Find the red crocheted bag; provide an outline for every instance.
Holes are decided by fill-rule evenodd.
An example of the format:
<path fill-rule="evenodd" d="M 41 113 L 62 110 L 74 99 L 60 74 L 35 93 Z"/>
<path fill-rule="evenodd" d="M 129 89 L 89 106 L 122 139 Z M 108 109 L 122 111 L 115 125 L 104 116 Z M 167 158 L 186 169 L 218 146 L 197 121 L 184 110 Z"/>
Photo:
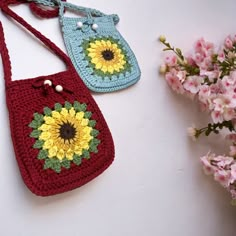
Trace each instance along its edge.
<path fill-rule="evenodd" d="M 114 147 L 112 138 L 109 129 L 103 116 L 97 105 L 75 70 L 69 58 L 53 43 L 21 18 L 8 7 L 9 2 L 14 3 L 17 1 L 5 1 L 5 3 L 1 3 L 1 8 L 4 13 L 10 16 L 27 29 L 46 45 L 50 49 L 64 61 L 67 66 L 67 70 L 55 74 L 22 80 L 12 81 L 10 60 L 5 42 L 2 24 L 0 24 L 0 50 L 4 68 L 7 106 L 9 111 L 9 116 L 12 139 L 16 157 L 23 180 L 30 190 L 37 195 L 43 196 L 47 196 L 56 194 L 71 190 L 85 184 L 100 174 L 112 163 L 114 156 Z"/>

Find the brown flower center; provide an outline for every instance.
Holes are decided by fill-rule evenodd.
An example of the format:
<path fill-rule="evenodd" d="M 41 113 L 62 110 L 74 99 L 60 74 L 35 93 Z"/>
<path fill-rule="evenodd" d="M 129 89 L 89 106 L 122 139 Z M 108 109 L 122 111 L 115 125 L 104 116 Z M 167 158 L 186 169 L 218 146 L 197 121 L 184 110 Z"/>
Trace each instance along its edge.
<path fill-rule="evenodd" d="M 61 126 L 59 132 L 60 130 L 60 137 L 65 140 L 69 140 L 74 138 L 76 134 L 76 130 L 73 124 L 72 124 L 68 122 L 67 123 L 63 123 Z"/>
<path fill-rule="evenodd" d="M 108 61 L 115 59 L 114 58 L 114 52 L 110 50 L 104 50 L 102 53 L 103 58 Z"/>

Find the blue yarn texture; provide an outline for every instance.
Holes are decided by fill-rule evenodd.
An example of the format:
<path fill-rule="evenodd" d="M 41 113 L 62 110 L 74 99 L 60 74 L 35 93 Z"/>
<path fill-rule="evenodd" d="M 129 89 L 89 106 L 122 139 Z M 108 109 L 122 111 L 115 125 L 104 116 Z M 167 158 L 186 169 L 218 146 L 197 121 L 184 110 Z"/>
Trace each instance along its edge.
<path fill-rule="evenodd" d="M 90 90 L 96 92 L 112 92 L 126 88 L 136 83 L 140 79 L 141 73 L 136 57 L 128 44 L 116 28 L 116 24 L 120 21 L 117 14 L 107 15 L 95 9 L 83 7 L 59 0 L 32 0 L 45 5 L 52 6 L 59 5 L 59 12 L 60 22 L 67 51 L 70 58 L 75 68 L 83 81 Z M 84 16 L 69 17 L 64 15 L 66 9 L 70 9 L 80 14 Z"/>

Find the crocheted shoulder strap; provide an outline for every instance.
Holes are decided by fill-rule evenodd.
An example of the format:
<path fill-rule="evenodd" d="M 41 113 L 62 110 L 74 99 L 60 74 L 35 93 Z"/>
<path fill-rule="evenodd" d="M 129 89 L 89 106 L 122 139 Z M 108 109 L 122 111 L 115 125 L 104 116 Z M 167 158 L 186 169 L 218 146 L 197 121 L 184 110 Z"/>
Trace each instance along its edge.
<path fill-rule="evenodd" d="M 12 74 L 11 71 L 11 64 L 7 47 L 6 46 L 5 40 L 4 33 L 1 21 L 0 23 L 0 51 L 2 60 L 4 76 L 6 85 L 10 83 L 11 81 Z"/>
<path fill-rule="evenodd" d="M 28 30 L 37 38 L 41 41 L 53 52 L 60 58 L 64 61 L 67 66 L 68 69 L 73 68 L 73 66 L 68 56 L 52 42 L 38 31 L 29 24 L 21 17 L 11 10 L 8 6 L 8 4 L 4 4 L 0 6 L 3 12 L 11 17 Z M 1 23 L 0 25 L 0 47 L 1 55 L 3 63 L 5 76 L 5 81 L 8 85 L 11 81 L 12 74 L 11 71 L 11 64 L 9 55 L 5 40 L 3 28 Z"/>
<path fill-rule="evenodd" d="M 66 9 L 70 9 L 84 14 L 88 17 L 90 18 L 95 17 L 99 17 L 106 16 L 106 14 L 96 9 L 79 6 L 76 5 L 62 0 L 28 0 L 28 2 L 31 2 L 30 7 L 33 12 L 37 15 L 44 18 L 51 18 L 56 16 L 56 11 L 54 10 L 43 10 L 35 3 L 40 4 L 41 4 L 45 6 L 52 7 L 59 7 L 59 16 L 62 18 Z M 118 15 L 114 14 L 112 14 L 114 23 L 116 24 L 119 22 L 119 18 Z"/>

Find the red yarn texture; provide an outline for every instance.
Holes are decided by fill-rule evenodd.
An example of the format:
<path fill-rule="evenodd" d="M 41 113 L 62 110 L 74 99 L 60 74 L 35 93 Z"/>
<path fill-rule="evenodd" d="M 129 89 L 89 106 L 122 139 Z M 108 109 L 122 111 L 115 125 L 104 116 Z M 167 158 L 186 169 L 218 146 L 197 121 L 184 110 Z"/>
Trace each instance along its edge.
<path fill-rule="evenodd" d="M 30 8 L 33 13 L 34 11 L 35 15 L 36 15 L 43 18 L 51 18 L 58 17 L 59 13 L 59 9 L 58 8 L 50 10 L 39 7 L 35 2 L 31 2 L 29 5 Z M 64 0 L 62 1 L 67 1 L 65 0 Z"/>
<path fill-rule="evenodd" d="M 52 51 L 62 59 L 67 65 L 66 71 L 50 75 L 16 81 L 12 81 L 11 76 L 11 64 L 7 48 L 5 42 L 2 24 L 0 24 L 0 50 L 3 63 L 5 78 L 7 108 L 8 106 L 11 133 L 15 154 L 23 180 L 30 190 L 36 195 L 45 196 L 53 195 L 65 192 L 81 186 L 92 180 L 104 171 L 112 162 L 114 158 L 114 146 L 111 134 L 104 118 L 99 108 L 86 87 L 75 70 L 69 58 L 53 43 L 32 27 L 20 17 L 7 7 L 8 4 L 2 4 L 1 7 L 3 12 L 13 18 L 27 29 L 45 44 Z M 43 160 L 37 160 L 38 150 L 33 148 L 35 140 L 29 136 L 32 130 L 29 126 L 35 112 L 43 113 L 43 107 L 53 107 L 56 102 L 62 104 L 66 101 L 72 103 L 76 101 L 87 104 L 87 110 L 92 111 L 92 119 L 98 121 L 95 128 L 100 131 L 98 138 L 101 142 L 98 146 L 98 154 L 91 153 L 91 158 L 87 160 L 83 159 L 82 164 L 78 166 L 72 163 L 70 170 L 63 168 L 59 174 L 50 169 L 43 170 Z M 59 93 L 51 91 L 46 95 L 43 93 L 42 88 L 34 88 L 33 84 L 41 80 L 51 80 L 55 84 L 61 85 L 71 91 L 72 93 L 67 92 Z M 15 1 L 9 1 L 12 3 Z"/>

